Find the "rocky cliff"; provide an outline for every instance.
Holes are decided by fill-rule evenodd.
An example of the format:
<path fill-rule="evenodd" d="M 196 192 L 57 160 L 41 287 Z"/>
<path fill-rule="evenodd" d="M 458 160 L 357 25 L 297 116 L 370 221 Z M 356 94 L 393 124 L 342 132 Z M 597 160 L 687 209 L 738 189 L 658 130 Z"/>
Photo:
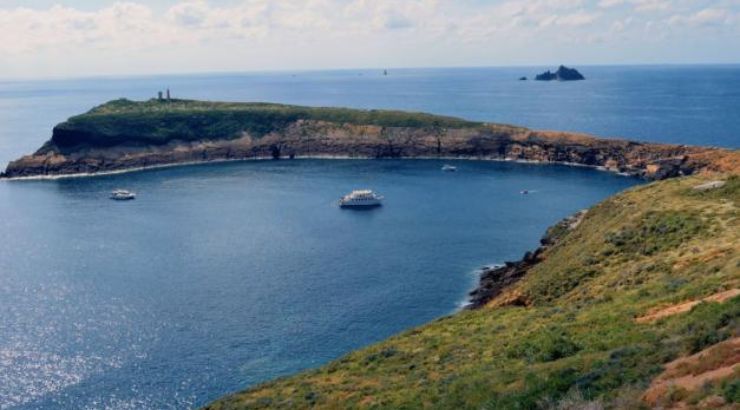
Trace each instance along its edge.
<path fill-rule="evenodd" d="M 464 158 L 531 161 L 585 165 L 656 179 L 691 174 L 705 170 L 724 170 L 738 165 L 726 159 L 731 152 L 719 149 L 644 143 L 611 139 L 600 139 L 580 134 L 534 131 L 519 127 L 478 123 L 423 114 L 385 112 L 391 120 L 371 114 L 376 112 L 341 109 L 321 109 L 323 114 L 289 115 L 276 120 L 274 115 L 246 120 L 227 115 L 208 117 L 199 112 L 160 107 L 156 117 L 141 119 L 139 105 L 135 116 L 127 110 L 96 114 L 95 110 L 55 127 L 52 138 L 36 152 L 11 162 L 1 176 L 7 178 L 55 176 L 108 172 L 185 163 L 266 158 L 281 159 L 311 157 L 400 158 Z M 274 106 L 294 110 L 315 110 L 302 107 Z M 397 119 L 395 116 L 423 115 L 419 121 L 417 117 Z M 331 110 L 341 110 L 341 117 Z"/>
<path fill-rule="evenodd" d="M 580 72 L 573 68 L 569 68 L 562 65 L 555 72 L 547 71 L 543 73 L 536 75 L 535 80 L 540 81 L 551 81 L 555 80 L 560 81 L 572 81 L 585 80 L 585 78 Z"/>

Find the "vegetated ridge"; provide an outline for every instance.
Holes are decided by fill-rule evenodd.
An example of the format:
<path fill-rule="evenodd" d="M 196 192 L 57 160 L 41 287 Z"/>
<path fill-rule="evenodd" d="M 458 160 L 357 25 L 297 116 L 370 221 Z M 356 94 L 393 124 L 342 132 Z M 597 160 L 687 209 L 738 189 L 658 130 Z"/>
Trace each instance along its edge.
<path fill-rule="evenodd" d="M 50 140 L 34 153 L 11 162 L 1 176 L 8 178 L 29 177 L 48 177 L 121 171 L 159 166 L 215 161 L 271 158 L 332 157 L 373 158 L 457 158 L 515 160 L 586 165 L 656 179 L 707 171 L 727 171 L 732 164 L 728 163 L 729 150 L 665 144 L 650 144 L 617 139 L 601 139 L 581 134 L 530 130 L 515 126 L 485 123 L 429 114 L 398 111 L 311 107 L 263 103 L 235 103 L 156 99 L 139 102 L 121 99 L 109 102 L 57 125 Z"/>

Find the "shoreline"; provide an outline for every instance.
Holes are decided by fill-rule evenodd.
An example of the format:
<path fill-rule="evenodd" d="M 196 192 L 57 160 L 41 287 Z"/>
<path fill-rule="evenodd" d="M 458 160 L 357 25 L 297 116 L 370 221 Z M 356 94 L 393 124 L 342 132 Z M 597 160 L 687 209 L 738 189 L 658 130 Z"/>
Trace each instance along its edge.
<path fill-rule="evenodd" d="M 539 246 L 533 250 L 525 252 L 521 258 L 515 261 L 507 261 L 502 264 L 495 264 L 480 270 L 480 273 L 477 286 L 468 293 L 468 303 L 462 310 L 474 310 L 482 308 L 502 294 L 505 290 L 515 284 L 528 274 L 529 270 L 543 261 L 543 254 L 558 243 L 563 236 L 578 227 L 590 210 L 586 208 L 576 212 L 564 218 L 547 228 L 539 241 Z M 508 305 L 525 306 L 529 305 L 529 301 L 519 296 L 502 302 Z"/>
<path fill-rule="evenodd" d="M 255 161 L 332 160 L 360 160 L 364 161 L 377 160 L 417 160 L 421 161 L 438 160 L 463 161 L 485 161 L 511 163 L 524 165 L 557 166 L 584 168 L 602 172 L 608 172 L 618 176 L 637 178 L 645 180 L 644 176 L 622 172 L 604 167 L 570 162 L 561 162 L 492 157 L 450 156 L 435 157 L 429 156 L 390 158 L 376 158 L 365 156 L 333 155 L 308 155 L 277 159 L 269 156 L 235 159 L 218 159 L 203 161 L 192 161 L 155 165 L 89 173 L 0 178 L 9 182 L 16 181 L 50 181 L 63 179 L 92 178 L 170 168 Z M 473 285 L 465 291 L 465 296 L 449 314 L 453 315 L 462 311 L 479 309 L 500 294 L 502 290 L 514 284 L 534 266 L 542 260 L 538 257 L 559 239 L 550 233 L 555 227 L 566 225 L 566 232 L 575 228 L 586 213 L 588 209 L 578 211 L 548 227 L 540 240 L 540 245 L 533 250 L 526 251 L 520 259 L 484 265 L 469 272 L 473 277 Z M 490 292 L 493 285 L 494 291 Z"/>
<path fill-rule="evenodd" d="M 0 179 L 52 179 L 115 174 L 157 168 L 204 163 L 271 159 L 387 159 L 486 160 L 590 167 L 620 174 L 658 180 L 708 171 L 724 171 L 739 168 L 733 159 L 735 150 L 673 144 L 664 144 L 598 137 L 582 133 L 536 130 L 510 125 L 481 122 L 417 112 L 353 109 L 337 107 L 306 107 L 268 103 L 234 103 L 188 100 L 161 100 L 135 101 L 120 99 L 107 102 L 55 126 L 50 139 L 34 152 L 9 162 Z"/>
<path fill-rule="evenodd" d="M 663 204 L 662 215 L 687 221 L 707 215 L 704 228 L 732 220 L 732 215 L 718 212 L 733 206 L 738 190 L 737 171 L 660 181 L 611 195 L 599 203 L 548 228 L 537 251 L 527 253 L 522 260 L 505 264 L 516 275 L 490 275 L 492 297 L 481 303 L 482 309 L 460 309 L 448 315 L 352 351 L 316 368 L 244 387 L 203 405 L 203 409 L 252 408 L 285 404 L 360 407 L 367 404 L 391 407 L 415 406 L 418 402 L 397 392 L 411 391 L 434 399 L 445 407 L 486 407 L 519 403 L 524 394 L 543 394 L 540 379 L 530 380 L 532 371 L 557 380 L 566 376 L 558 393 L 565 395 L 580 380 L 589 380 L 589 386 L 599 386 L 600 379 L 592 378 L 609 371 L 609 392 L 622 390 L 630 394 L 629 408 L 641 407 L 644 390 L 659 368 L 675 358 L 694 353 L 696 329 L 709 323 L 712 330 L 732 328 L 724 318 L 737 308 L 738 299 L 697 309 L 668 321 L 650 322 L 650 328 L 636 320 L 643 314 L 663 310 L 679 302 L 711 300 L 713 294 L 735 288 L 739 273 L 734 269 L 737 252 L 727 247 L 727 243 L 737 243 L 737 232 L 728 224 L 708 238 L 697 231 L 648 254 L 604 240 L 605 233 L 648 227 L 650 233 L 637 244 L 651 244 L 666 233 L 654 229 L 655 202 Z M 476 384 L 491 379 L 504 390 L 514 383 L 527 383 L 501 401 L 489 384 Z M 712 184 L 712 194 L 693 195 L 694 190 L 714 181 L 709 178 L 723 178 L 725 185 Z M 670 267 L 665 276 L 633 268 L 658 266 L 664 262 Z M 677 277 L 697 286 L 678 289 L 665 285 Z M 666 346 L 654 340 L 678 340 L 680 349 L 666 351 Z M 361 383 L 377 383 L 380 378 L 385 381 L 357 394 L 355 386 Z M 638 388 L 632 379 L 623 382 L 623 373 L 639 371 Z M 589 258 L 592 254 L 605 258 L 597 267 Z M 713 339 L 699 346 L 704 349 L 719 342 Z M 451 388 L 447 381 L 458 377 L 457 388 Z M 676 250 L 686 251 L 676 264 Z M 533 262 L 525 269 L 515 269 L 528 261 Z M 502 375 L 499 364 L 510 365 Z M 445 401 L 451 393 L 457 394 L 454 401 Z M 625 351 L 631 352 L 626 359 L 620 359 Z M 617 399 L 606 403 L 625 404 Z M 725 366 L 719 359 L 714 367 Z M 492 267 L 487 272 L 502 272 Z M 714 274 L 706 274 L 714 266 Z"/>
<path fill-rule="evenodd" d="M 610 169 L 603 166 L 564 161 L 547 161 L 512 158 L 505 158 L 489 156 L 478 157 L 468 156 L 425 156 L 403 157 L 383 157 L 379 158 L 367 156 L 335 155 L 297 155 L 291 158 L 281 158 L 277 159 L 270 156 L 261 156 L 245 158 L 230 158 L 196 161 L 188 161 L 157 164 L 95 172 L 60 174 L 48 174 L 24 176 L 14 176 L 10 177 L 0 174 L 0 181 L 38 181 L 83 178 L 90 178 L 133 173 L 152 170 L 212 164 L 258 161 L 324 160 L 438 160 L 461 161 L 486 161 L 548 166 L 550 165 L 587 168 L 603 172 L 608 172 L 619 176 L 637 178 L 645 178 L 637 173 L 622 172 L 616 169 Z"/>
<path fill-rule="evenodd" d="M 364 161 L 377 160 L 416 160 L 423 161 L 438 160 L 461 161 L 485 161 L 544 166 L 559 166 L 591 169 L 595 171 L 608 172 L 617 176 L 646 179 L 644 175 L 622 172 L 602 166 L 563 161 L 546 161 L 486 156 L 482 157 L 464 156 L 425 156 L 390 158 L 375 158 L 367 156 L 333 155 L 298 155 L 291 158 L 283 158 L 277 159 L 270 156 L 263 156 L 247 158 L 221 159 L 179 162 L 88 173 L 49 175 L 40 175 L 16 177 L 0 177 L 0 181 L 51 181 L 64 179 L 93 178 L 171 168 L 242 162 L 310 160 L 360 160 Z M 540 245 L 532 251 L 525 251 L 523 257 L 514 261 L 486 264 L 468 273 L 473 276 L 472 285 L 465 292 L 465 296 L 448 315 L 453 315 L 466 310 L 474 310 L 482 308 L 505 288 L 513 284 L 526 274 L 529 269 L 541 261 L 538 256 L 557 241 L 549 232 L 559 225 L 567 224 L 569 230 L 574 229 L 588 210 L 580 210 L 548 227 L 540 240 Z M 491 286 L 498 287 L 494 293 L 489 292 Z"/>
<path fill-rule="evenodd" d="M 485 264 L 479 267 L 466 272 L 465 277 L 469 276 L 471 279 L 471 284 L 464 293 L 464 297 L 459 300 L 456 304 L 456 307 L 448 314 L 453 315 L 466 310 L 471 310 L 471 306 L 473 302 L 471 298 L 471 293 L 477 290 L 481 285 L 481 279 L 486 272 L 503 267 L 506 264 L 496 263 L 488 263 L 490 264 Z"/>

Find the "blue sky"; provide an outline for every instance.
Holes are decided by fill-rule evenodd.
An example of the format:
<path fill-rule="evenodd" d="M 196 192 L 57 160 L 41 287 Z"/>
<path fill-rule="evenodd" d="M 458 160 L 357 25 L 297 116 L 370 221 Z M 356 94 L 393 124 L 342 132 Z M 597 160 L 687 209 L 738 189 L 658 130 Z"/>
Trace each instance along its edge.
<path fill-rule="evenodd" d="M 0 0 L 0 78 L 260 70 L 293 70 L 334 68 L 535 65 L 740 63 L 740 0 L 309 0 L 76 0 Z"/>

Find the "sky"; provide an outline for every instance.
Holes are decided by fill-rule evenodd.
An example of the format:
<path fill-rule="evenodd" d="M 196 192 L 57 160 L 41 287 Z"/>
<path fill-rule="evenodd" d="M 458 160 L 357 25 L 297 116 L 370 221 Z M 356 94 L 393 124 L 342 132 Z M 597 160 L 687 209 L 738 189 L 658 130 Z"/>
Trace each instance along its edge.
<path fill-rule="evenodd" d="M 675 64 L 740 63 L 740 0 L 146 0 L 0 0 L 0 78 L 34 78 L 175 73 L 364 68 L 487 66 L 539 66 L 609 64 Z"/>

